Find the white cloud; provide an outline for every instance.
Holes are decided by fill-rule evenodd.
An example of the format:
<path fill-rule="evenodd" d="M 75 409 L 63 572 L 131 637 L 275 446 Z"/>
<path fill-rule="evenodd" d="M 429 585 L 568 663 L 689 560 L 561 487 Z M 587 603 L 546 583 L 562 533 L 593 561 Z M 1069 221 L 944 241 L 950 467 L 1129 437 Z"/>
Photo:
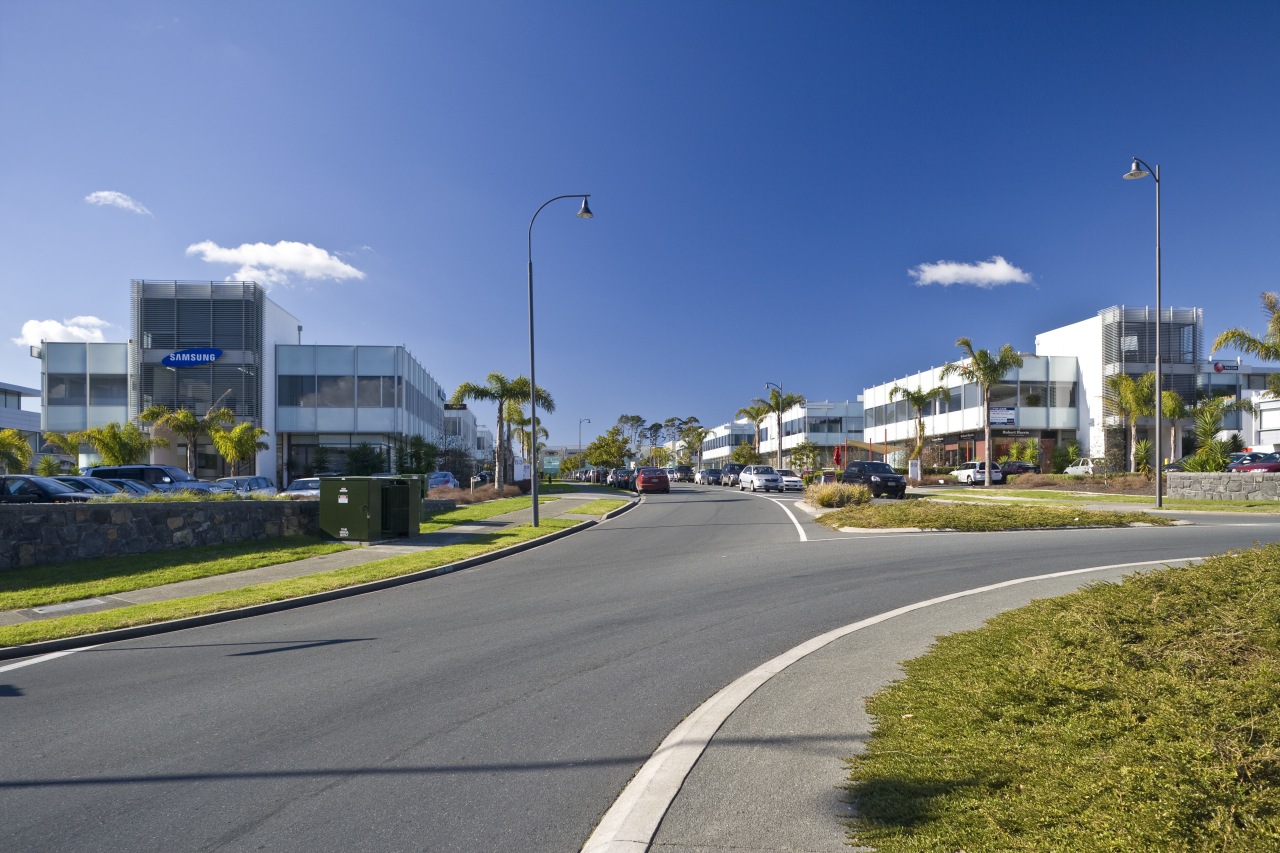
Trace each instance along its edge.
<path fill-rule="evenodd" d="M 198 256 L 210 263 L 237 264 L 241 267 L 226 280 L 253 280 L 268 287 L 289 284 L 292 275 L 307 279 L 365 279 L 365 273 L 347 264 L 334 255 L 311 244 L 288 241 L 281 241 L 273 245 L 263 243 L 245 244 L 235 248 L 221 247 L 211 241 L 205 241 L 187 246 L 187 256 Z"/>
<path fill-rule="evenodd" d="M 987 261 L 976 263 L 967 263 L 948 261 L 921 264 L 908 271 L 918 286 L 937 284 L 942 286 L 961 285 L 970 285 L 985 289 L 1013 283 L 1032 283 L 1032 278 L 1030 274 L 1010 263 L 1000 256 L 994 256 Z"/>
<path fill-rule="evenodd" d="M 28 320 L 23 325 L 20 337 L 10 339 L 13 343 L 21 346 L 40 345 L 43 341 L 64 342 L 105 342 L 103 329 L 112 324 L 92 316 L 78 316 L 60 322 L 55 320 Z"/>
<path fill-rule="evenodd" d="M 144 215 L 153 215 L 147 208 L 126 194 L 114 191 L 97 191 L 86 196 L 84 200 L 90 204 L 104 206 L 113 206 Z"/>

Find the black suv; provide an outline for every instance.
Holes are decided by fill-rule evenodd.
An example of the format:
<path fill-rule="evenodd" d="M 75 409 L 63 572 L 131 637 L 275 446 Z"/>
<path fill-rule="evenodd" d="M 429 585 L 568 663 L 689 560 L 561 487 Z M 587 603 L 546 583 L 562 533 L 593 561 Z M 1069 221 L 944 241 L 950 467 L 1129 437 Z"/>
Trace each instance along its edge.
<path fill-rule="evenodd" d="M 136 480 L 159 486 L 192 481 L 196 479 L 182 469 L 172 466 L 143 464 L 116 466 L 101 466 L 87 469 L 84 475 L 104 479 L 113 479 Z"/>
<path fill-rule="evenodd" d="M 860 483 L 870 488 L 874 498 L 886 495 L 901 499 L 905 496 L 906 486 L 906 477 L 896 472 L 889 464 L 882 462 L 867 461 L 851 463 L 843 472 L 841 483 Z"/>
<path fill-rule="evenodd" d="M 725 486 L 737 486 L 739 483 L 739 476 L 745 465 L 737 463 L 727 463 L 721 468 L 720 485 Z"/>
<path fill-rule="evenodd" d="M 694 472 L 691 466 L 685 465 L 677 465 L 672 470 L 670 479 L 673 481 L 692 483 L 694 478 Z"/>

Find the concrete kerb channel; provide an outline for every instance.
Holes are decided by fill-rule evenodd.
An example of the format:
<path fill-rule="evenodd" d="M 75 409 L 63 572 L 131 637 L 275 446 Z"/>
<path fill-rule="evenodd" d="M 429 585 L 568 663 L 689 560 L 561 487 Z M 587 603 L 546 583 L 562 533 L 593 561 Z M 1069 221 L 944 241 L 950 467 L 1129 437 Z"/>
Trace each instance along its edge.
<path fill-rule="evenodd" d="M 343 588 L 231 610 L 47 641 L 0 648 L 0 661 L 72 650 L 263 615 L 369 593 L 445 575 L 491 562 L 579 533 L 627 512 L 643 501 L 635 500 L 606 514 L 601 519 L 586 519 L 570 528 L 442 566 Z"/>

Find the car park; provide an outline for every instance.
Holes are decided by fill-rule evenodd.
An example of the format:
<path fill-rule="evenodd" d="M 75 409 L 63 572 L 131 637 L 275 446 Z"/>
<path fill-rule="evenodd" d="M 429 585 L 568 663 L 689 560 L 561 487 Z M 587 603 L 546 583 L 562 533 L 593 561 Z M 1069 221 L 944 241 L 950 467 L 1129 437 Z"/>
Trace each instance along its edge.
<path fill-rule="evenodd" d="M 745 466 L 739 463 L 727 463 L 721 469 L 720 481 L 719 482 L 721 486 L 737 486 L 740 473 Z"/>
<path fill-rule="evenodd" d="M 98 495 L 93 493 L 76 490 L 71 486 L 52 478 L 30 475 L 16 474 L 14 475 L 0 475 L 0 503 L 85 503 Z"/>
<path fill-rule="evenodd" d="M 773 467 L 768 465 L 747 465 L 739 474 L 739 489 L 754 492 L 758 490 L 770 491 L 774 490 L 782 492 L 782 480 Z"/>
<path fill-rule="evenodd" d="M 302 478 L 292 481 L 282 494 L 291 500 L 318 499 L 320 495 L 320 480 L 317 476 L 308 478 Z"/>
<path fill-rule="evenodd" d="M 840 478 L 843 484 L 859 484 L 864 485 L 871 490 L 873 497 L 889 496 L 901 499 L 905 497 L 906 479 L 904 475 L 898 473 L 888 463 L 873 461 L 857 461 L 849 464 Z"/>
<path fill-rule="evenodd" d="M 783 491 L 791 490 L 804 491 L 804 483 L 802 478 L 794 473 L 791 469 L 778 469 L 777 472 L 782 481 Z"/>
<path fill-rule="evenodd" d="M 1064 474 L 1080 476 L 1088 476 L 1106 473 L 1107 467 L 1105 460 L 1100 458 L 1080 458 L 1075 461 L 1064 469 Z"/>
<path fill-rule="evenodd" d="M 670 479 L 665 470 L 660 468 L 646 467 L 637 470 L 635 478 L 635 492 L 640 493 L 650 492 L 659 493 L 670 493 Z"/>
<path fill-rule="evenodd" d="M 106 480 L 97 478 L 68 475 L 55 475 L 52 479 L 62 482 L 75 490 L 102 496 L 110 496 L 121 492 L 123 488 Z"/>
<path fill-rule="evenodd" d="M 238 476 L 234 477 L 219 478 L 218 483 L 229 486 L 234 491 L 243 495 L 270 496 L 277 494 L 277 489 L 273 481 L 268 478 L 259 476 Z"/>
<path fill-rule="evenodd" d="M 985 461 L 979 460 L 972 460 L 963 464 L 950 473 L 961 483 L 972 484 L 985 482 Z M 1003 471 L 993 466 L 992 484 L 1004 483 L 1005 477 Z"/>

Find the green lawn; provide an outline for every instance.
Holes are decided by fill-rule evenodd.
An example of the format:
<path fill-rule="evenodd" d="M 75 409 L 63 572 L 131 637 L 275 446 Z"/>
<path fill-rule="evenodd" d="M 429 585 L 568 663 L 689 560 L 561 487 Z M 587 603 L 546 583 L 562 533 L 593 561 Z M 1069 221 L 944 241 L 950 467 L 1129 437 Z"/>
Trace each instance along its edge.
<path fill-rule="evenodd" d="M 526 525 L 477 536 L 466 544 L 437 548 L 326 573 L 255 585 L 235 590 L 152 604 L 138 605 L 89 614 L 81 614 L 0 627 L 0 647 L 82 635 L 108 630 L 224 611 L 351 586 L 437 567 L 555 533 L 582 523 L 578 520 L 550 518 L 543 520 L 538 528 Z"/>
<path fill-rule="evenodd" d="M 451 526 L 485 520 L 500 515 L 532 507 L 532 500 L 530 496 L 520 496 L 460 506 L 455 509 L 436 513 L 420 524 L 420 533 L 438 532 Z M 559 499 L 559 496 L 544 496 L 539 494 L 539 505 Z"/>
<path fill-rule="evenodd" d="M 850 842 L 885 851 L 1019 851 L 1065 853 L 1104 851 L 1280 851 L 1280 587 L 1280 546 L 1270 546 L 1208 559 L 1201 565 L 1142 574 L 1000 615 L 979 630 L 943 637 L 927 655 L 905 664 L 906 677 L 867 702 L 876 724 L 864 755 L 850 759 L 850 785 L 859 818 L 850 823 Z"/>
<path fill-rule="evenodd" d="M 1140 513 L 1125 513 L 1039 505 L 1021 505 L 975 500 L 971 503 L 946 503 L 924 500 L 899 501 L 894 503 L 851 505 L 819 516 L 819 522 L 837 529 L 845 527 L 878 529 L 893 528 L 914 528 L 936 530 L 983 531 L 1048 528 L 1093 527 L 1119 527 L 1134 523 L 1143 523 L 1161 526 L 1172 524 L 1172 519 Z"/>
<path fill-rule="evenodd" d="M 13 610 L 84 599 L 284 563 L 349 549 L 347 543 L 323 541 L 314 537 L 287 538 L 90 559 L 70 563 L 0 571 L 0 610 Z"/>
<path fill-rule="evenodd" d="M 602 516 L 630 503 L 630 501 L 617 499 L 599 499 L 579 505 L 568 512 L 571 514 L 576 515 Z"/>
<path fill-rule="evenodd" d="M 1090 493 L 1046 489 L 1042 490 L 992 489 L 987 495 L 951 490 L 928 495 L 939 500 L 991 501 L 1027 499 L 1062 504 L 1095 503 L 1117 503 L 1154 508 L 1154 496 Z M 1206 500 L 1172 499 L 1165 496 L 1163 503 L 1164 509 L 1206 511 L 1280 513 L 1280 501 L 1250 500 Z"/>

